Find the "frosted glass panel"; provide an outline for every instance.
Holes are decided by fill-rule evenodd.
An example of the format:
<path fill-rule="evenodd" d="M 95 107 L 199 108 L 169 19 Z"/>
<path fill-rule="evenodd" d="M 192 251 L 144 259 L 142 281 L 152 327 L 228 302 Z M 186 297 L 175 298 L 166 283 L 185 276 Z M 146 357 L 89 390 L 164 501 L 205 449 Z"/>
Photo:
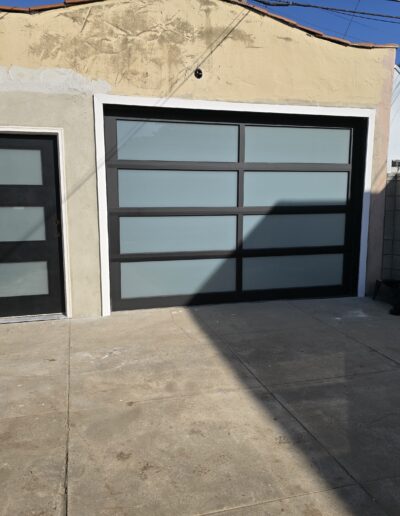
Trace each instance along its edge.
<path fill-rule="evenodd" d="M 278 127 L 254 127 L 250 126 L 245 129 L 246 142 L 245 147 L 245 161 L 250 162 L 281 163 L 321 163 L 328 164 L 332 163 L 343 164 L 349 163 L 350 137 L 351 133 L 350 129 L 308 128 Z"/>
<path fill-rule="evenodd" d="M 235 290 L 235 281 L 236 275 L 234 259 L 207 259 L 201 260 L 155 261 L 147 262 L 121 263 L 121 298 L 128 298 L 149 297 L 179 295 L 195 295 L 200 293 L 217 292 L 227 292 Z"/>
<path fill-rule="evenodd" d="M 4 263 L 0 263 L 0 297 L 13 297 L 20 296 L 45 295 L 49 294 L 48 285 L 47 262 L 41 262 Z"/>
<path fill-rule="evenodd" d="M 245 258 L 243 261 L 243 290 L 249 290 L 272 289 L 339 285 L 342 284 L 343 258 L 343 254 L 333 254 L 329 255 L 276 256 L 272 257 Z"/>
<path fill-rule="evenodd" d="M 244 206 L 274 206 L 297 205 L 344 205 L 347 201 L 347 186 L 348 176 L 346 172 L 342 173 L 334 172 L 245 172 L 244 179 Z"/>
<path fill-rule="evenodd" d="M 120 247 L 121 253 L 140 253 L 163 252 L 196 251 L 209 250 L 233 250 L 236 245 L 236 217 L 232 216 L 173 216 L 169 217 L 120 217 Z"/>
<path fill-rule="evenodd" d="M 244 216 L 243 225 L 243 246 L 246 249 L 267 248 L 304 247 L 315 246 L 339 246 L 344 244 L 345 226 L 345 214 L 297 214 L 295 215 L 254 215 Z"/>
<path fill-rule="evenodd" d="M 237 172 L 193 171 L 125 170 L 119 170 L 118 174 L 119 184 L 119 207 L 231 207 L 237 204 Z"/>
<path fill-rule="evenodd" d="M 219 162 L 236 162 L 238 158 L 238 126 L 205 124 L 161 122 L 141 121 L 128 121 L 118 120 L 117 128 L 118 159 L 135 160 L 188 161 Z"/>
<path fill-rule="evenodd" d="M 0 149 L 0 185 L 42 185 L 42 173 L 41 154 L 40 150 L 10 149 Z"/>
<path fill-rule="evenodd" d="M 44 208 L 40 207 L 2 207 L 0 210 L 0 242 L 29 241 L 41 241 L 45 240 L 45 227 Z"/>

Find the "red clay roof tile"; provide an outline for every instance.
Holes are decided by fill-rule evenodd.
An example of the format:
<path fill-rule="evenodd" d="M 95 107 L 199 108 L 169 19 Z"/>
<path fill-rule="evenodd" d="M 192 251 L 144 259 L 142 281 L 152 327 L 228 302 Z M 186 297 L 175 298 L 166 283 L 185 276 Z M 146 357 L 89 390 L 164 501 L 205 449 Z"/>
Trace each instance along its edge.
<path fill-rule="evenodd" d="M 9 12 L 28 13 L 29 15 L 29 8 L 16 7 L 0 5 L 0 12 Z"/>
<path fill-rule="evenodd" d="M 32 14 L 55 9 L 65 8 L 71 6 L 82 4 L 91 3 L 97 3 L 105 0 L 66 0 L 63 2 L 51 4 L 42 4 L 26 8 L 22 7 L 15 7 L 3 5 L 0 5 L 0 12 L 2 12 Z"/>

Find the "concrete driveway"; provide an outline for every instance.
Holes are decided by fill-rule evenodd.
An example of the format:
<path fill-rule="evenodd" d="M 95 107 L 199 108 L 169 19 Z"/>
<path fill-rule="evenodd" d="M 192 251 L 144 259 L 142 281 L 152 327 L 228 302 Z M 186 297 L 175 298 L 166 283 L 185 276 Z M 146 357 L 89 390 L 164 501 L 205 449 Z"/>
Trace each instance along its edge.
<path fill-rule="evenodd" d="M 74 516 L 223 514 L 229 516 L 240 515 L 375 516 L 400 513 L 400 319 L 387 314 L 387 305 L 351 298 L 331 300 L 282 301 L 245 304 L 147 310 L 115 314 L 110 318 L 0 325 L 0 514 L 10 516 L 70 514 Z"/>

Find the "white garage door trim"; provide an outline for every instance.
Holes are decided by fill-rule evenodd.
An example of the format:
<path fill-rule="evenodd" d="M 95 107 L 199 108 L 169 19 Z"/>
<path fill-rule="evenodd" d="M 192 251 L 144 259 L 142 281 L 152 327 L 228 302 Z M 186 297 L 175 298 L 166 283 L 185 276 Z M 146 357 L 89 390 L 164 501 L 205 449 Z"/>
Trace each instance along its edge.
<path fill-rule="evenodd" d="M 352 117 L 368 119 L 368 128 L 366 162 L 363 199 L 358 286 L 358 297 L 364 297 L 365 293 L 369 216 L 372 170 L 373 149 L 375 128 L 375 109 L 339 107 L 309 106 L 279 105 L 222 102 L 216 101 L 191 100 L 172 98 L 138 97 L 96 94 L 94 100 L 96 156 L 99 220 L 100 254 L 102 307 L 102 315 L 106 316 L 111 314 L 110 289 L 109 252 L 107 199 L 105 154 L 104 115 L 104 105 L 142 106 L 147 107 L 179 108 L 197 110 L 209 110 L 243 112 L 289 114 Z"/>

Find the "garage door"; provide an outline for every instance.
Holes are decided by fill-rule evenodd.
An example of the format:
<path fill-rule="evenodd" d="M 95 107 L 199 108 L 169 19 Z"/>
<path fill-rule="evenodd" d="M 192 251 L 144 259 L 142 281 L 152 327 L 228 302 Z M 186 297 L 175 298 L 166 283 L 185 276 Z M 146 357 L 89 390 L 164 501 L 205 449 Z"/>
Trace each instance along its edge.
<path fill-rule="evenodd" d="M 274 298 L 354 295 L 357 287 L 366 126 L 362 120 L 326 117 L 304 117 L 196 112 L 166 109 L 153 110 L 142 108 L 129 112 L 110 107 L 105 115 L 106 153 L 110 255 L 111 299 L 113 310 L 141 307 Z"/>

